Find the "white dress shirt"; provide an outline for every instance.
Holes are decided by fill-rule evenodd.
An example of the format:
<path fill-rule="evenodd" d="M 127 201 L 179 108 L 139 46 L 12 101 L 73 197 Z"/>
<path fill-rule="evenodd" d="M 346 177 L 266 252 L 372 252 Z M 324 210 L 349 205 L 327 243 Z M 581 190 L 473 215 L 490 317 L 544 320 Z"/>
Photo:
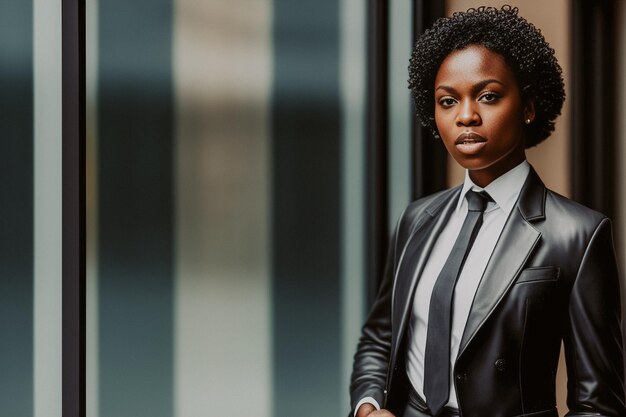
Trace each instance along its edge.
<path fill-rule="evenodd" d="M 447 406 L 459 409 L 452 374 L 460 343 L 474 297 L 482 276 L 506 221 L 514 206 L 530 170 L 529 162 L 525 161 L 492 182 L 484 188 L 494 201 L 488 204 L 483 217 L 483 223 L 458 278 L 454 293 L 450 353 L 450 397 Z M 428 324 L 429 307 L 432 290 L 457 238 L 468 211 L 468 205 L 465 196 L 469 190 L 482 191 L 483 189 L 474 184 L 466 171 L 464 183 L 456 207 L 437 240 L 427 261 L 416 288 L 408 334 L 407 371 L 409 379 L 417 393 L 426 400 L 423 390 L 424 376 L 424 361 Z M 355 409 L 355 414 L 361 404 L 370 403 L 379 409 L 379 404 L 372 398 L 368 397 L 362 399 Z"/>

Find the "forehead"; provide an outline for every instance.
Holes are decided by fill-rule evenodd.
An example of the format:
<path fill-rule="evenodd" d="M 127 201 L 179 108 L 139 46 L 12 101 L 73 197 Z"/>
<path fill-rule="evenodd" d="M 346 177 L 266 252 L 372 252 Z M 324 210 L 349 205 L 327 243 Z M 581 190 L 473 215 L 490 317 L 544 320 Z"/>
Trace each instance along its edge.
<path fill-rule="evenodd" d="M 439 68 L 435 80 L 435 88 L 441 84 L 453 86 L 459 84 L 475 84 L 487 79 L 494 79 L 499 81 L 504 84 L 515 83 L 515 76 L 503 57 L 499 54 L 492 51 L 483 46 L 477 45 L 471 45 L 466 48 L 454 51 L 445 58 Z"/>

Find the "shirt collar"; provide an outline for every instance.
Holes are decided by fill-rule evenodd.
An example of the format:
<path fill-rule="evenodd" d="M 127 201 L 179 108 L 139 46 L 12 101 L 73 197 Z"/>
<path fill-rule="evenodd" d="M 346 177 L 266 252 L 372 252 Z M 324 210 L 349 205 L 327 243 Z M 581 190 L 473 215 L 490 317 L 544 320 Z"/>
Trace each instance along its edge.
<path fill-rule="evenodd" d="M 480 191 L 484 190 L 491 196 L 495 203 L 489 203 L 486 212 L 494 210 L 498 207 L 502 208 L 507 216 L 512 210 L 530 170 L 530 165 L 525 159 L 523 162 L 496 179 L 484 188 L 482 188 L 473 183 L 469 176 L 468 170 L 465 173 L 465 180 L 461 192 L 457 206 L 457 210 L 467 210 L 467 202 L 465 198 L 466 193 L 471 189 L 475 191 Z"/>

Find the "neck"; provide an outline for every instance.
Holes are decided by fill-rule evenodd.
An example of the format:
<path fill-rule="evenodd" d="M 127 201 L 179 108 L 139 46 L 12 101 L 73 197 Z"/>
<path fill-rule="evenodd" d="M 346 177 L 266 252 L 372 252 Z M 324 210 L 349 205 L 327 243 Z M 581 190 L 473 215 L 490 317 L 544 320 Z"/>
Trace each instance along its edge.
<path fill-rule="evenodd" d="M 501 176 L 505 174 L 526 160 L 525 153 L 521 153 L 517 158 L 509 160 L 507 164 L 495 164 L 486 169 L 470 170 L 468 172 L 470 179 L 477 185 L 482 188 L 484 188 Z"/>

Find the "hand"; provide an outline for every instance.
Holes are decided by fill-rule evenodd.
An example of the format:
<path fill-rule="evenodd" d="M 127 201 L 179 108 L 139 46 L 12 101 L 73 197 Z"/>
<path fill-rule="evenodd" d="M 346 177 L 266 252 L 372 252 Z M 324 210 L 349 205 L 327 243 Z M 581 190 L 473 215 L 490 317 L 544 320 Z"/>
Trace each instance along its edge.
<path fill-rule="evenodd" d="M 392 413 L 387 410 L 377 410 L 373 405 L 369 403 L 365 403 L 360 406 L 357 412 L 356 417 L 396 417 Z"/>

